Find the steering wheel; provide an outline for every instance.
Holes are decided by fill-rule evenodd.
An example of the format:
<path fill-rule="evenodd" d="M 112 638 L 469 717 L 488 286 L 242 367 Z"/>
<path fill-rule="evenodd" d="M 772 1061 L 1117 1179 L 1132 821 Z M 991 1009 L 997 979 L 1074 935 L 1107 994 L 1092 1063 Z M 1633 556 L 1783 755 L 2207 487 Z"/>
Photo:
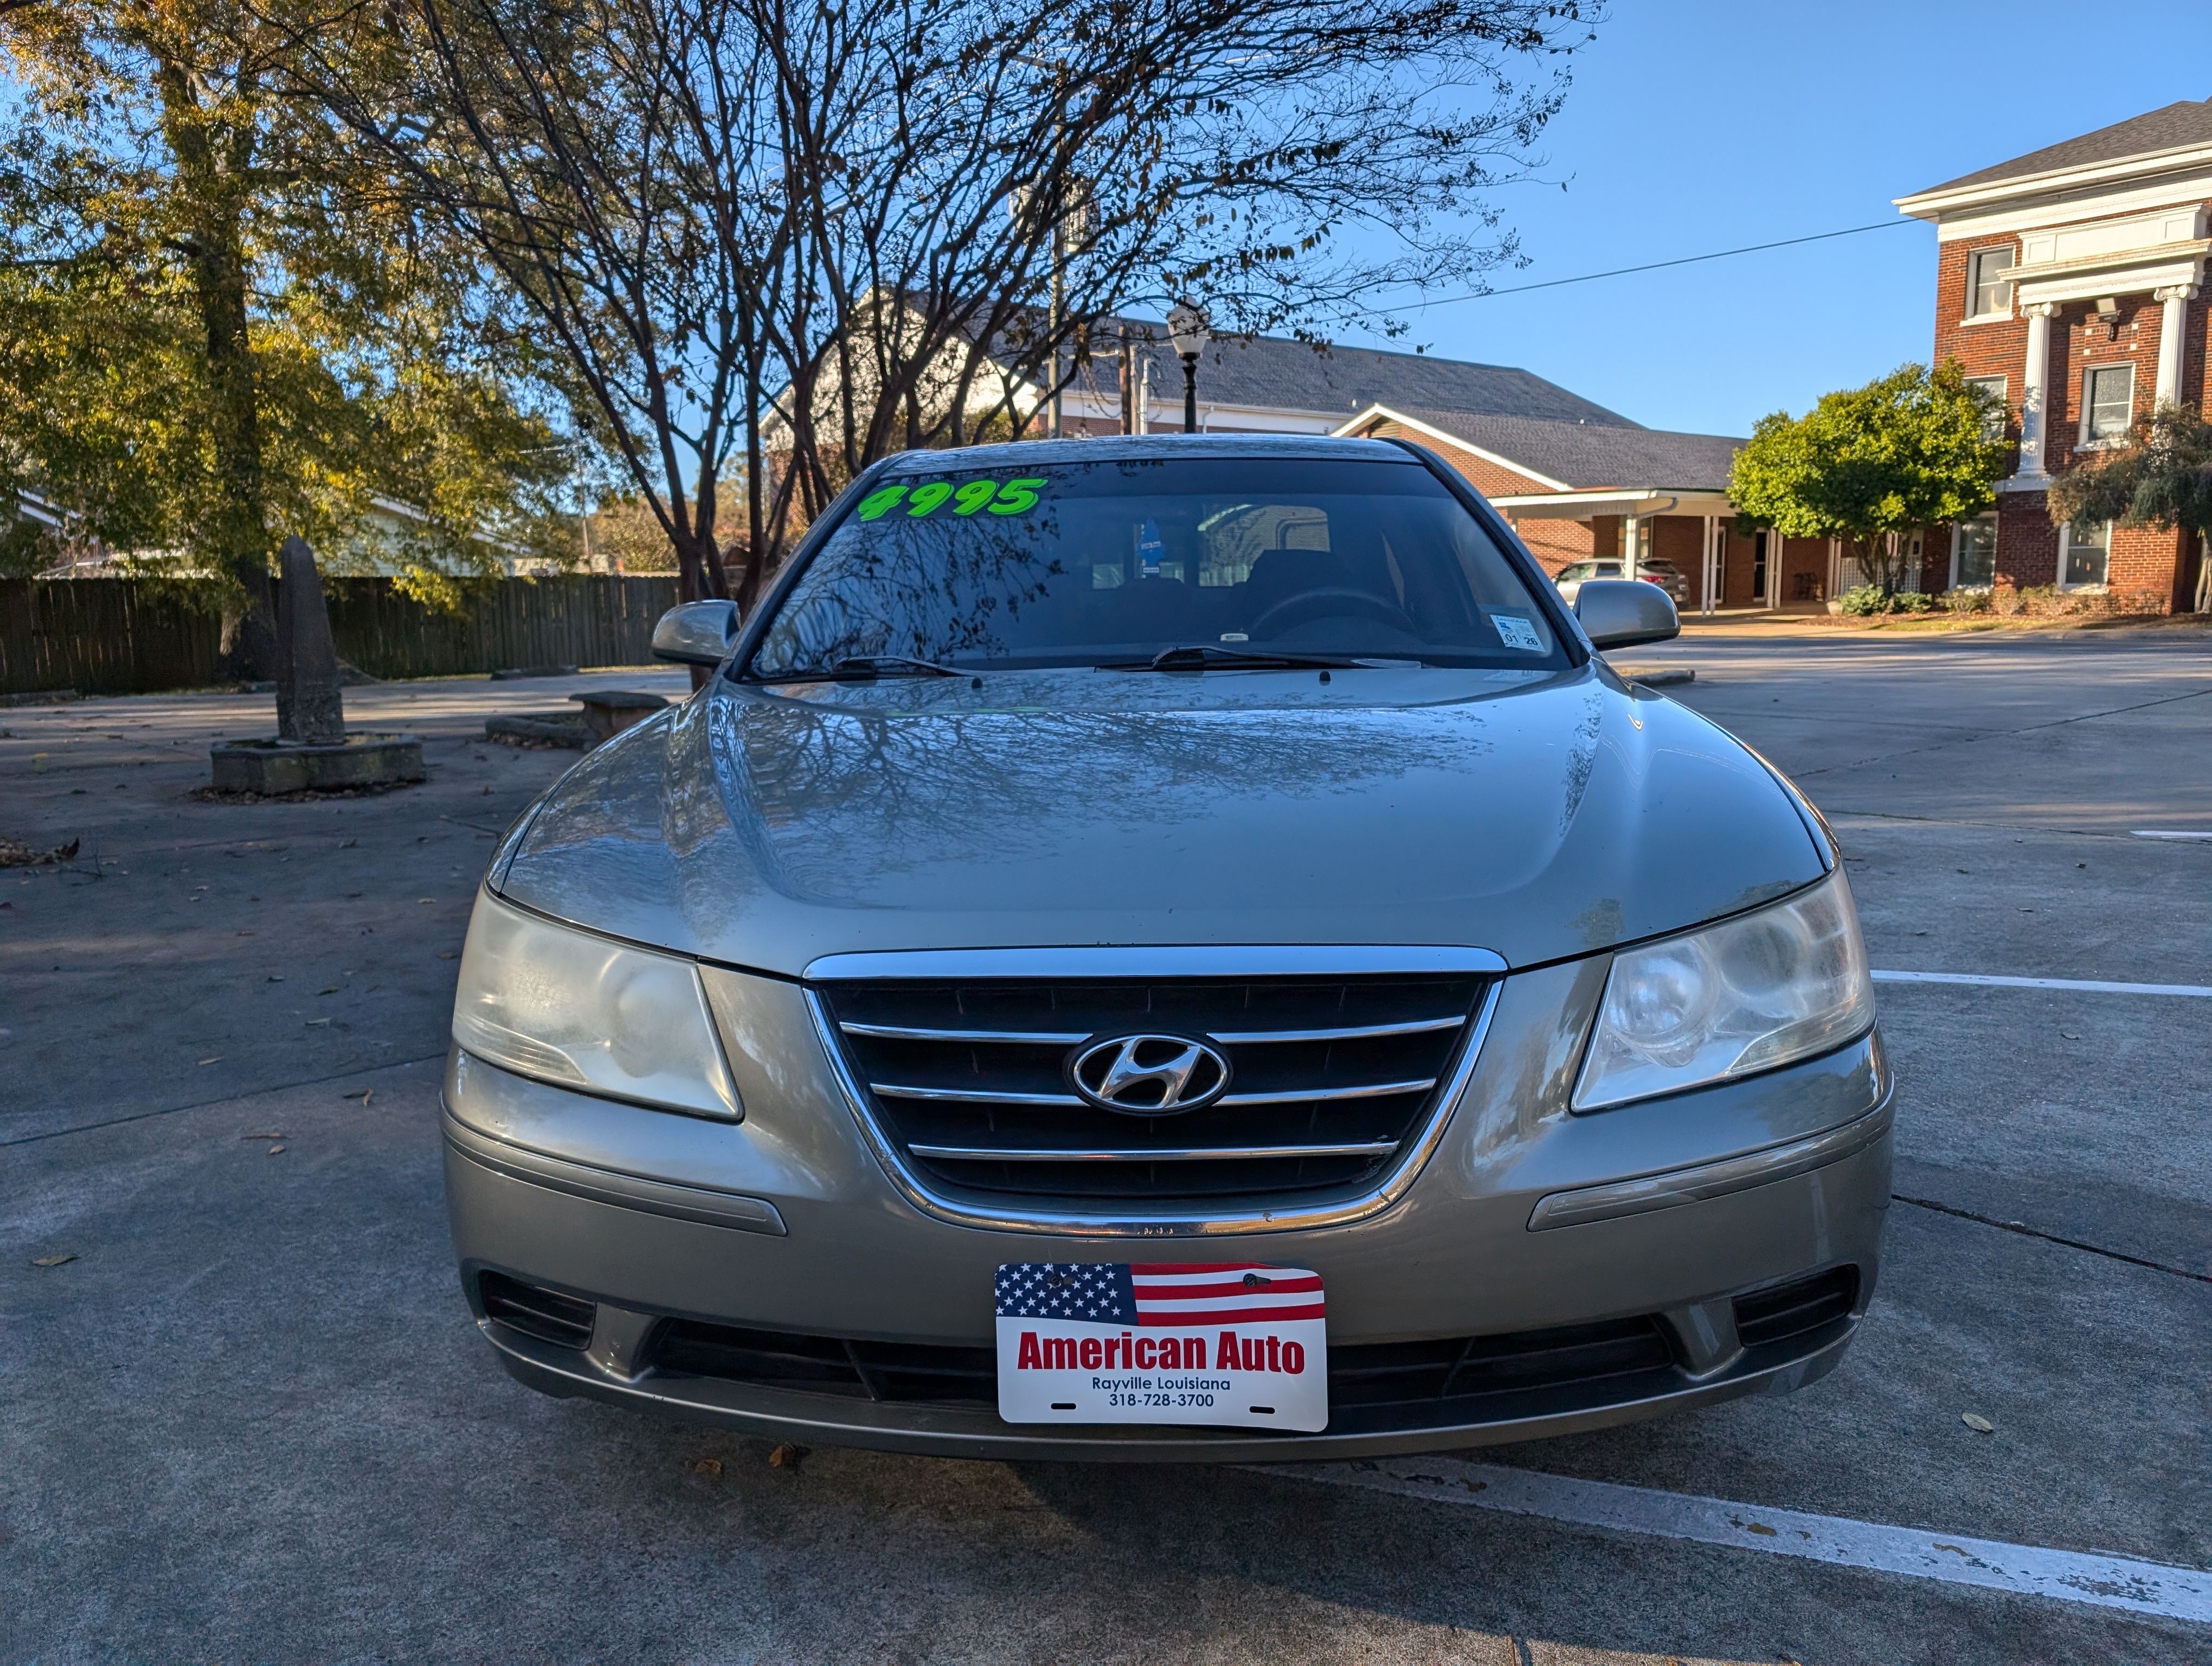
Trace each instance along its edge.
<path fill-rule="evenodd" d="M 1261 641 L 1314 619 L 1329 617 L 1362 617 L 1377 622 L 1412 635 L 1419 635 L 1412 618 L 1401 609 L 1368 591 L 1339 587 L 1310 589 L 1271 605 L 1248 627 L 1249 635 Z"/>

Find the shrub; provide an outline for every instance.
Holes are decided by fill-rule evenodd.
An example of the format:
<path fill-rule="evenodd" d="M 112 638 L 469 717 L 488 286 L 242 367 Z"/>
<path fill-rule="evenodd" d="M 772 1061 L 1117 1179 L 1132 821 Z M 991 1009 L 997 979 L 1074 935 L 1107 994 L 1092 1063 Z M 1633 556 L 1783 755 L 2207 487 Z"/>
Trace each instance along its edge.
<path fill-rule="evenodd" d="M 1842 614 L 1856 617 L 1870 617 L 1889 614 L 1928 612 L 1934 605 L 1931 597 L 1923 593 L 1908 592 L 1885 594 L 1879 585 L 1868 583 L 1844 591 L 1837 599 Z"/>
<path fill-rule="evenodd" d="M 1941 604 L 1948 611 L 1955 614 L 1968 615 L 1988 611 L 1990 606 L 1990 596 L 1985 592 L 1954 588 L 1943 593 Z"/>
<path fill-rule="evenodd" d="M 1881 614 L 1889 611 L 1888 599 L 1880 586 L 1869 583 L 1855 587 L 1841 593 L 1838 599 L 1841 613 L 1848 616 L 1864 617 Z"/>

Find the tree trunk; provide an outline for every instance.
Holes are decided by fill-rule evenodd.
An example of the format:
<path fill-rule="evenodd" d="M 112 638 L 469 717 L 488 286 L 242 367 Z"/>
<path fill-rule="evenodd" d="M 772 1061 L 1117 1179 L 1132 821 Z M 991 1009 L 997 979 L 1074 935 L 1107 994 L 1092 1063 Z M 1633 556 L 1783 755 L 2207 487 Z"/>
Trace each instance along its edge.
<path fill-rule="evenodd" d="M 1857 541 L 1862 572 L 1867 581 L 1878 586 L 1886 599 L 1897 593 L 1897 567 L 1893 562 L 1887 534 L 1877 533 Z"/>
<path fill-rule="evenodd" d="M 258 398 L 249 330 L 249 275 L 245 246 L 244 206 L 253 137 L 251 126 L 231 127 L 209 120 L 182 66 L 165 60 L 156 73 L 163 105 L 163 126 L 191 220 L 184 238 L 204 343 L 209 437 L 216 466 L 216 495 L 200 531 L 201 543 L 226 582 L 221 674 L 243 680 L 268 680 L 276 674 L 276 647 L 270 570 L 270 539 L 258 414 Z"/>

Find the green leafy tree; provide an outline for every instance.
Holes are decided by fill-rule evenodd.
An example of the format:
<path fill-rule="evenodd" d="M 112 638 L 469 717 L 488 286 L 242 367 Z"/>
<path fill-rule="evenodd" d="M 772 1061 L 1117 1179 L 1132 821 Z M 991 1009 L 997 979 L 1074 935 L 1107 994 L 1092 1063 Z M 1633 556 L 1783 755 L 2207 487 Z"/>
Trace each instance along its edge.
<path fill-rule="evenodd" d="M 1762 418 L 1732 465 L 1729 493 L 1743 520 L 1771 527 L 1788 538 L 1839 538 L 1853 547 L 1863 574 L 1887 596 L 1897 593 L 1902 562 L 1892 538 L 1911 529 L 1970 519 L 1994 502 L 1994 485 L 2008 466 L 2008 445 L 2002 436 L 2001 407 L 1968 384 L 1955 361 L 1934 369 L 1911 363 L 1862 387 L 1827 394 L 1802 419 L 1780 411 Z"/>
<path fill-rule="evenodd" d="M 2076 465 L 2053 483 L 2049 498 L 2052 516 L 2085 532 L 2103 522 L 2196 532 L 2203 541 L 2212 525 L 2212 423 L 2196 406 L 2168 404 L 2136 421 L 2125 447 Z M 2212 613 L 2212 548 L 2200 556 L 2193 611 Z"/>
<path fill-rule="evenodd" d="M 556 434 L 534 344 L 371 173 L 348 157 L 313 110 L 279 95 L 282 43 L 234 0 L 92 0 L 0 8 L 0 487 L 28 490 L 63 509 L 72 536 L 143 555 L 222 605 L 228 670 L 264 675 L 272 655 L 270 560 L 285 535 L 302 533 L 332 567 L 394 564 L 433 594 L 517 551 L 550 553 L 562 543 L 544 501 L 574 472 L 570 447 Z M 20 532 L 8 542 L 18 567 L 38 558 Z"/>

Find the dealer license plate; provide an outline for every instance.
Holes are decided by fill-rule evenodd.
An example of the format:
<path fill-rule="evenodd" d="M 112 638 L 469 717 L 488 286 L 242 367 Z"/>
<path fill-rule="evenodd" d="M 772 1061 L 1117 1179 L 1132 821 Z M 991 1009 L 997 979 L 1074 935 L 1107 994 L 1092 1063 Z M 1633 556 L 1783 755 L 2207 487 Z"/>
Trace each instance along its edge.
<path fill-rule="evenodd" d="M 1328 1423 L 1326 1319 L 1322 1280 L 1310 1270 L 1260 1263 L 1188 1264 L 1021 1263 L 1000 1265 L 996 1273 L 996 1331 L 1000 1415 L 1010 1424 L 1214 1424 L 1319 1432 Z"/>

